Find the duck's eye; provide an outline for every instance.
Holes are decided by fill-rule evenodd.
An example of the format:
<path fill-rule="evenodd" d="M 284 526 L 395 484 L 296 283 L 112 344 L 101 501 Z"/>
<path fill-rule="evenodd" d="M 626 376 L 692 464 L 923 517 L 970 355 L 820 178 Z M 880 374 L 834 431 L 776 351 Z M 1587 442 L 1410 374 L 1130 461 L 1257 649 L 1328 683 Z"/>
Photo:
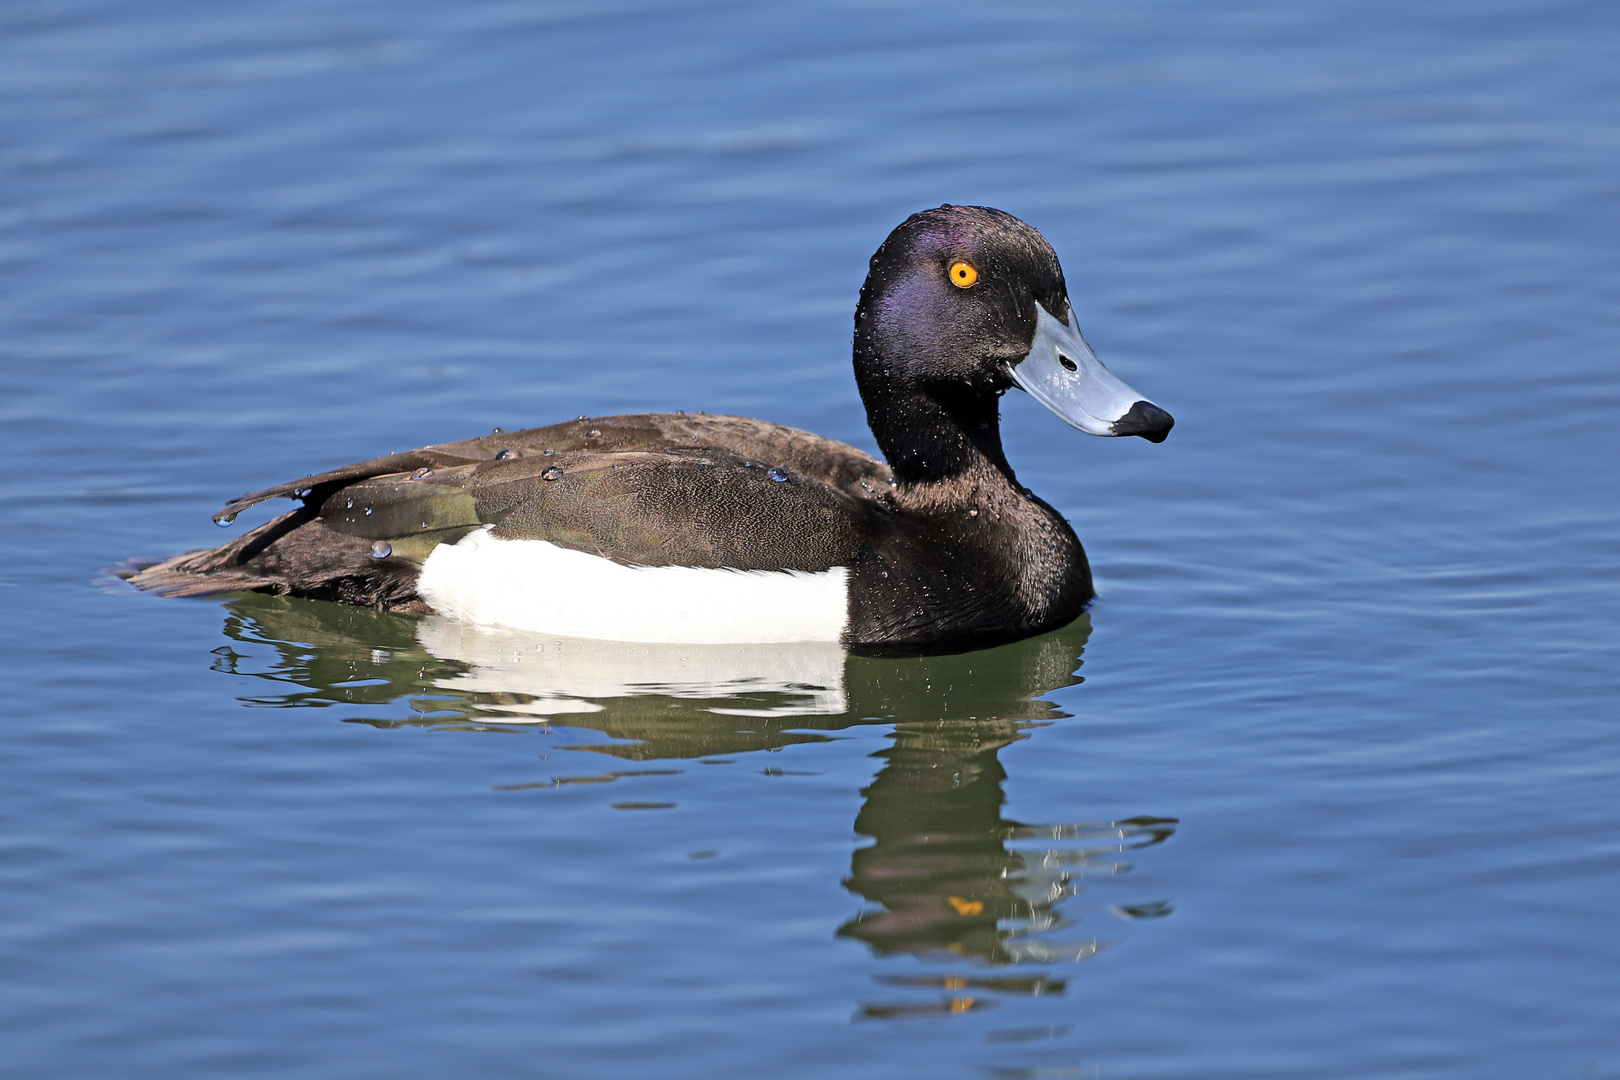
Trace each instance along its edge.
<path fill-rule="evenodd" d="M 973 286 L 978 279 L 979 273 L 972 265 L 963 261 L 957 261 L 949 267 L 948 274 L 953 284 L 964 289 Z"/>

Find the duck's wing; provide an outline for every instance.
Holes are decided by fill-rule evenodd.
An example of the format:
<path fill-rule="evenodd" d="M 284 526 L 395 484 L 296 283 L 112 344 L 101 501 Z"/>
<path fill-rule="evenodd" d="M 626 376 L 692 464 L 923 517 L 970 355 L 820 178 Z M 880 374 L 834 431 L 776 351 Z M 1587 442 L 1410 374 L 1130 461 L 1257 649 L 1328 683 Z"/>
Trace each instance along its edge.
<path fill-rule="evenodd" d="M 431 551 L 486 526 L 499 538 L 542 540 L 630 565 L 817 571 L 848 564 L 887 507 L 887 468 L 851 448 L 801 432 L 733 417 L 607 417 L 438 446 L 364 462 L 236 499 L 227 513 L 282 494 L 301 499 L 303 506 L 220 548 L 179 557 L 129 576 L 136 585 L 175 596 L 255 589 L 405 610 L 418 608 L 414 581 Z M 752 455 L 690 442 L 692 433 L 718 434 Z"/>
<path fill-rule="evenodd" d="M 343 490 L 321 512 L 334 528 L 386 541 L 425 527 L 438 543 L 447 529 L 488 526 L 498 539 L 545 541 L 628 565 L 814 571 L 848 564 L 883 505 L 877 498 L 855 495 L 791 468 L 766 464 L 717 450 L 516 452 L 506 459 L 435 473 L 420 480 L 383 478 Z M 447 492 L 426 497 L 438 515 L 420 513 L 424 499 L 407 491 L 412 487 Z M 380 497 L 375 508 L 363 502 L 375 487 Z"/>
<path fill-rule="evenodd" d="M 273 498 L 286 497 L 318 502 L 345 485 L 371 477 L 429 469 L 438 470 L 498 459 L 507 452 L 672 451 L 715 450 L 767 465 L 777 465 L 861 496 L 894 486 L 888 465 L 850 446 L 809 432 L 745 417 L 678 413 L 588 417 L 553 425 L 435 445 L 369 460 L 260 490 L 235 498 L 215 515 L 215 521 L 227 522 L 244 510 Z"/>

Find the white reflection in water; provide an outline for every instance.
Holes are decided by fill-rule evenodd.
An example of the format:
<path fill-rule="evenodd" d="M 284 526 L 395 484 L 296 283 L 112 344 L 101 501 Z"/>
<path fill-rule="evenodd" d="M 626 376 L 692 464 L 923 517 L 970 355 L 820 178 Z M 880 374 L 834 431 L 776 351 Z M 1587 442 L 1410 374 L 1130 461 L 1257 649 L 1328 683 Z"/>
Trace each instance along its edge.
<path fill-rule="evenodd" d="M 542 636 L 529 632 L 482 627 L 459 620 L 434 616 L 421 619 L 415 634 L 423 649 L 437 657 L 465 664 L 469 670 L 433 679 L 435 685 L 450 692 L 496 695 L 487 708 L 511 715 L 514 722 L 542 722 L 557 715 L 601 711 L 600 700 L 652 694 L 697 700 L 771 697 L 706 707 L 709 712 L 724 715 L 764 717 L 843 714 L 847 709 L 844 650 L 835 643 L 717 644 L 691 645 L 621 642 Z"/>

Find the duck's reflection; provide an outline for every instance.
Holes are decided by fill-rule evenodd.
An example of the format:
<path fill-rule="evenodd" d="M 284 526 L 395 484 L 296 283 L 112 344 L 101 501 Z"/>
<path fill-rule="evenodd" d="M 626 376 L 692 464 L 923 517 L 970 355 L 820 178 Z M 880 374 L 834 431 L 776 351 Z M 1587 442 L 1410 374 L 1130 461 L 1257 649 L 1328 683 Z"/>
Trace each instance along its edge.
<path fill-rule="evenodd" d="M 855 851 L 845 886 L 870 904 L 838 930 L 879 954 L 973 960 L 992 965 L 1083 960 L 1099 947 L 1089 935 L 1070 936 L 1058 905 L 1083 888 L 1083 878 L 1119 873 L 1121 852 L 1160 843 L 1173 832 L 1172 819 L 1143 817 L 1090 824 L 1028 825 L 1005 818 L 1001 750 L 1065 714 L 1040 696 L 1080 681 L 1075 673 L 1090 627 L 1085 618 L 1062 631 L 997 649 L 963 655 L 894 660 L 846 656 L 836 645 L 670 646 L 580 641 L 483 630 L 441 618 L 415 618 L 317 602 L 248 595 L 228 601 L 227 635 L 239 644 L 217 650 L 219 668 L 278 682 L 281 688 L 249 699 L 264 706 L 410 703 L 414 717 L 364 723 L 507 728 L 520 723 L 599 733 L 587 749 L 635 760 L 699 758 L 778 748 L 858 724 L 892 724 L 894 735 L 853 827 L 871 842 Z M 934 1005 L 869 1005 L 866 1015 L 971 1009 L 973 988 L 1030 994 L 1060 992 L 1063 982 L 1046 976 L 951 976 L 900 980 L 949 992 Z M 1164 914 L 1168 906 L 1117 907 L 1123 914 Z"/>
<path fill-rule="evenodd" d="M 1174 829 L 1170 819 L 1138 817 L 1129 821 L 1031 826 L 1005 818 L 1001 749 L 1066 714 L 1038 696 L 1081 681 L 1074 673 L 1090 627 L 1084 619 L 1063 631 L 1004 648 L 966 655 L 886 662 L 852 658 L 848 668 L 850 700 L 876 704 L 878 714 L 893 718 L 893 744 L 879 754 L 886 764 L 863 793 L 865 800 L 854 829 L 872 842 L 854 853 L 847 887 L 874 905 L 844 925 L 839 933 L 865 942 L 881 955 L 901 953 L 927 957 L 967 957 L 996 964 L 1084 959 L 1098 951 L 1097 939 L 1062 937 L 1064 920 L 1055 906 L 1081 889 L 1081 878 L 1121 872 L 1120 852 L 1163 842 Z M 992 980 L 996 989 L 1036 993 L 1052 991 L 1050 981 Z M 970 990 L 985 980 L 941 980 L 944 989 Z M 954 1009 L 969 999 L 957 996 L 943 1004 Z"/>
<path fill-rule="evenodd" d="M 427 652 L 468 666 L 457 676 L 436 681 L 441 690 L 487 695 L 492 707 L 509 720 L 546 719 L 565 713 L 606 711 L 603 702 L 653 696 L 707 703 L 705 711 L 718 715 L 765 717 L 835 716 L 848 711 L 843 687 L 845 653 L 836 643 L 804 643 L 785 647 L 777 645 L 669 645 L 539 637 L 516 631 L 489 629 L 438 616 L 425 617 L 417 624 L 416 637 Z"/>
<path fill-rule="evenodd" d="M 1100 946 L 1096 938 L 1060 938 L 1053 934 L 1065 923 L 1055 905 L 1080 890 L 1082 877 L 1115 874 L 1128 867 L 1116 858 L 1125 851 L 1157 844 L 1172 835 L 1173 820 L 1141 817 L 1115 822 L 1031 827 L 1001 815 L 1005 772 L 997 758 L 998 749 L 1024 736 L 1016 724 L 1003 721 L 947 721 L 898 724 L 886 766 L 864 793 L 866 800 L 854 826 L 873 843 L 855 852 L 846 887 L 878 905 L 842 926 L 840 933 L 867 942 L 877 952 L 970 957 L 995 963 L 1073 961 L 1092 956 Z"/>

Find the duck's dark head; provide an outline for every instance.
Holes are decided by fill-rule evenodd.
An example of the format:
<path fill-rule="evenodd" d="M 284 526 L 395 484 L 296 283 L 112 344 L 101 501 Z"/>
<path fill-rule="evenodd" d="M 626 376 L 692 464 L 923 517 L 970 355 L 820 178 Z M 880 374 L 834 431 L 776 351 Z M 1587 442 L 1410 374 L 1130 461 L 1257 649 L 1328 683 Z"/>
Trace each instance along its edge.
<path fill-rule="evenodd" d="M 881 443 L 894 443 L 898 427 L 913 421 L 903 413 L 921 411 L 918 401 L 936 402 L 968 429 L 985 425 L 979 417 L 987 406 L 993 426 L 996 397 L 1016 384 L 1073 426 L 1099 436 L 1139 435 L 1153 442 L 1164 441 L 1173 423 L 1171 416 L 1109 373 L 1082 337 L 1069 302 L 1061 266 L 1049 243 L 1033 228 L 1011 215 L 986 207 L 946 206 L 913 215 L 896 228 L 873 256 L 856 313 L 855 362 L 857 380 Z M 894 465 L 896 448 L 884 447 Z"/>

